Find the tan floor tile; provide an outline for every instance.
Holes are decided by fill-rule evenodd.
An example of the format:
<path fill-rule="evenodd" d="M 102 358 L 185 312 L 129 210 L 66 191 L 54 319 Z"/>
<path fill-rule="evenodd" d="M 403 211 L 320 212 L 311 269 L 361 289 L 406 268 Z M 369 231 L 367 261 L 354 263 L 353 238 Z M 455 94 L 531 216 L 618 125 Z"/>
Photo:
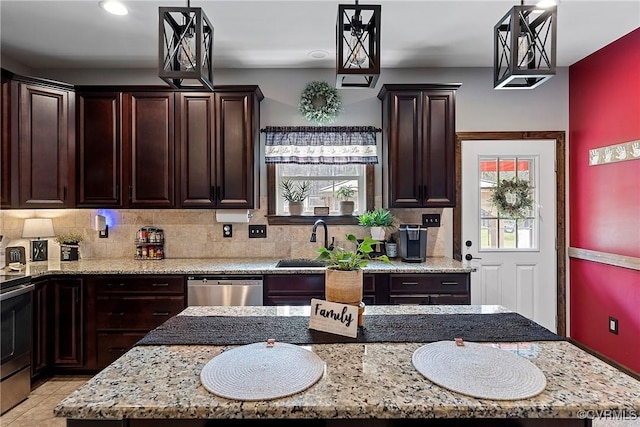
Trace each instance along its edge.
<path fill-rule="evenodd" d="M 45 395 L 35 395 L 31 394 L 27 399 L 3 415 L 2 414 L 3 426 L 5 420 L 13 420 L 17 418 L 29 410 L 37 406 L 49 396 Z"/>
<path fill-rule="evenodd" d="M 70 394 L 86 383 L 86 379 L 82 381 L 70 381 L 66 382 L 57 390 L 52 394 L 56 395 L 63 395 L 65 396 Z"/>
<path fill-rule="evenodd" d="M 5 427 L 10 426 L 15 420 L 15 418 L 5 418 L 5 415 L 1 415 L 3 416 L 0 416 L 0 426 Z"/>
<path fill-rule="evenodd" d="M 31 392 L 32 395 L 49 395 L 55 392 L 63 386 L 65 382 L 60 380 L 52 379 L 41 385 Z"/>

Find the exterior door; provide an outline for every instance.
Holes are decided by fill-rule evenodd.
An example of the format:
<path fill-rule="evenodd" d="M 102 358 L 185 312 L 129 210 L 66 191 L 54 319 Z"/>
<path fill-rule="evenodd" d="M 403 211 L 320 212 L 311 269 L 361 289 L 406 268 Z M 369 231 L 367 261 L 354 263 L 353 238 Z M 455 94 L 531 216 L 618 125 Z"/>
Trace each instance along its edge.
<path fill-rule="evenodd" d="M 551 330 L 556 332 L 556 273 L 555 140 L 506 140 L 466 141 L 462 140 L 462 237 L 463 253 L 466 258 L 473 257 L 470 263 L 478 269 L 472 273 L 471 304 L 495 304 L 502 305 L 531 319 Z M 522 219 L 513 219 L 499 213 L 497 208 L 491 203 L 490 198 L 498 182 L 515 178 L 527 181 L 531 187 L 532 207 Z"/>

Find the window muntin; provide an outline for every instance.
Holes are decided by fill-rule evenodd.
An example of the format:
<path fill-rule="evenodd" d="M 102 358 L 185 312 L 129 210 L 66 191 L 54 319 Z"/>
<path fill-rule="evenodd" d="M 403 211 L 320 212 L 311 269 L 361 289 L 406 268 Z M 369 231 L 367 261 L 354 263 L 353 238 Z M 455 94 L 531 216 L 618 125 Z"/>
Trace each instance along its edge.
<path fill-rule="evenodd" d="M 479 192 L 480 250 L 520 250 L 525 251 L 538 249 L 538 218 L 536 211 L 538 197 L 537 190 L 536 157 L 518 157 L 497 156 L 479 158 L 480 183 Z M 490 197 L 497 183 L 505 179 L 511 179 L 515 177 L 522 180 L 528 180 L 530 184 L 533 207 L 526 215 L 525 219 L 517 219 L 505 218 L 500 215 L 495 207 L 490 201 Z"/>

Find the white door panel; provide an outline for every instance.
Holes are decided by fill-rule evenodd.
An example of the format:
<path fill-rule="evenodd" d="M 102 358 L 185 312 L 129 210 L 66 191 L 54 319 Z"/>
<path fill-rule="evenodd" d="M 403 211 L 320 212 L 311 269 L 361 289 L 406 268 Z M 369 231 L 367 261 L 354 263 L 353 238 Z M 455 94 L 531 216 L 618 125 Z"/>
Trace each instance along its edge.
<path fill-rule="evenodd" d="M 471 262 L 478 270 L 472 274 L 471 287 L 471 304 L 500 304 L 533 320 L 551 330 L 556 331 L 556 271 L 555 164 L 555 140 L 485 140 L 462 141 L 462 239 L 465 253 L 475 257 Z M 488 201 L 497 182 L 513 176 L 529 180 L 533 188 L 534 206 L 527 218 L 518 220 L 501 217 Z M 470 242 L 472 246 L 466 247 L 465 242 Z"/>

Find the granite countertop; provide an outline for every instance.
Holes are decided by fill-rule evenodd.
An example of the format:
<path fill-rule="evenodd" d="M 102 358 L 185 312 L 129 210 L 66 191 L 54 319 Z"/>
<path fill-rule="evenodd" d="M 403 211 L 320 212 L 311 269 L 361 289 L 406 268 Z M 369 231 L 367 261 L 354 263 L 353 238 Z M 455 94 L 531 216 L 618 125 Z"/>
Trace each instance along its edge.
<path fill-rule="evenodd" d="M 200 383 L 199 374 L 204 365 L 226 348 L 219 346 L 136 346 L 61 402 L 54 411 L 57 416 L 80 419 L 169 418 L 183 419 L 202 418 L 406 418 L 578 418 L 587 411 L 612 410 L 640 411 L 640 382 L 592 356 L 567 341 L 494 344 L 529 359 L 543 371 L 547 380 L 547 388 L 539 395 L 530 399 L 515 401 L 501 401 L 471 398 L 436 386 L 416 371 L 411 362 L 412 353 L 423 344 L 417 343 L 328 344 L 304 346 L 317 354 L 327 364 L 325 373 L 320 381 L 307 390 L 289 397 L 269 401 L 243 402 L 224 399 L 207 392 Z M 189 307 L 182 315 L 228 315 L 232 316 L 305 315 L 309 307 Z M 454 313 L 492 313 L 509 311 L 499 306 L 367 306 L 367 314 Z"/>
<path fill-rule="evenodd" d="M 45 262 L 36 262 L 28 263 L 24 274 L 35 276 L 51 274 L 204 274 L 322 274 L 325 267 L 315 267 L 275 268 L 279 259 L 271 258 L 232 258 L 190 259 L 137 260 L 129 258 L 117 259 L 91 259 L 76 261 L 66 261 L 52 260 Z M 467 273 L 473 271 L 473 267 L 453 259 L 444 257 L 429 258 L 423 263 L 405 263 L 395 259 L 389 264 L 378 261 L 373 261 L 364 269 L 365 273 Z"/>

